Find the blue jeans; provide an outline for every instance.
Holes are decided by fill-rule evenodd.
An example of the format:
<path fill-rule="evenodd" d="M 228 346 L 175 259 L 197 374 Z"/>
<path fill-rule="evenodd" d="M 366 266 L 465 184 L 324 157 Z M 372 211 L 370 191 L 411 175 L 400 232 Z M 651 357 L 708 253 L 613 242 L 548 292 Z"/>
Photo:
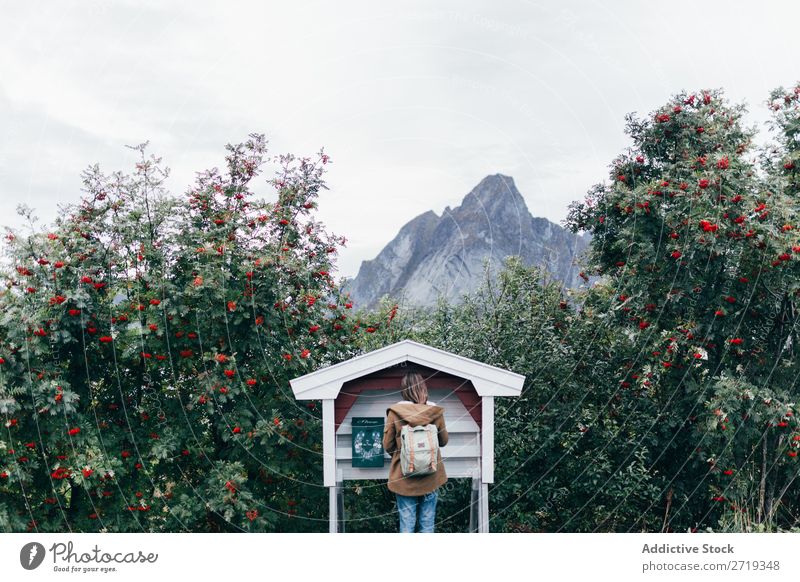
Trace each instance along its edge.
<path fill-rule="evenodd" d="M 419 512 L 420 533 L 434 533 L 434 528 L 435 514 L 438 495 L 437 491 L 432 492 L 421 496 L 405 496 L 396 494 L 398 511 L 400 522 L 400 533 L 414 533 L 418 514 Z"/>

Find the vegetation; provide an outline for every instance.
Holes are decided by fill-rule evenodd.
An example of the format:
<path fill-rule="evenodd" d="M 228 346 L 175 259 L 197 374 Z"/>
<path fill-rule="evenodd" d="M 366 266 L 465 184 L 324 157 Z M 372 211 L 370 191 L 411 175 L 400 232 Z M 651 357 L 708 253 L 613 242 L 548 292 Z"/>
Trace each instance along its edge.
<path fill-rule="evenodd" d="M 491 529 L 503 531 L 771 531 L 798 527 L 800 427 L 797 420 L 800 270 L 798 165 L 800 161 L 800 86 L 770 95 L 772 143 L 760 150 L 753 145 L 754 130 L 743 125 L 744 106 L 730 104 L 720 90 L 680 94 L 646 118 L 628 117 L 630 148 L 611 163 L 610 177 L 569 208 L 567 227 L 594 235 L 582 276 L 599 275 L 599 283 L 566 293 L 542 271 L 509 257 L 501 274 L 459 302 L 421 311 L 384 301 L 378 309 L 354 313 L 332 279 L 339 238 L 326 233 L 312 215 L 328 158 L 276 157 L 275 204 L 254 198 L 248 186 L 264 165 L 266 146 L 260 135 L 228 149 L 227 170 L 204 172 L 184 199 L 171 198 L 161 189 L 165 173 L 158 159 L 144 156 L 131 175 L 105 175 L 96 167 L 85 172 L 86 197 L 47 232 L 9 233 L 0 337 L 0 529 L 11 531 L 324 531 L 327 526 L 327 491 L 322 487 L 320 409 L 314 403 L 302 407 L 292 398 L 287 380 L 322 366 L 407 338 L 524 374 L 527 380 L 520 399 L 498 399 L 496 417 L 496 482 L 491 488 Z M 386 486 L 371 483 L 348 491 L 348 531 L 392 531 L 396 521 Z M 437 510 L 441 531 L 464 531 L 467 521 L 468 484 L 449 483 Z"/>

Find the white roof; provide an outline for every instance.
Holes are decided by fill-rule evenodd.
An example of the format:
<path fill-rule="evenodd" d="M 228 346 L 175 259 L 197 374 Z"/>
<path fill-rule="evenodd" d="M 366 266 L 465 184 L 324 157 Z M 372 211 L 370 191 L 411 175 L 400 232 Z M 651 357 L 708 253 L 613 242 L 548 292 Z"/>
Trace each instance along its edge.
<path fill-rule="evenodd" d="M 515 397 L 520 395 L 525 377 L 519 374 L 454 354 L 410 340 L 404 340 L 394 344 L 360 355 L 346 361 L 330 366 L 291 380 L 290 384 L 297 400 L 335 399 L 346 382 L 406 361 L 412 362 L 451 374 L 471 381 L 479 396 L 506 396 Z"/>

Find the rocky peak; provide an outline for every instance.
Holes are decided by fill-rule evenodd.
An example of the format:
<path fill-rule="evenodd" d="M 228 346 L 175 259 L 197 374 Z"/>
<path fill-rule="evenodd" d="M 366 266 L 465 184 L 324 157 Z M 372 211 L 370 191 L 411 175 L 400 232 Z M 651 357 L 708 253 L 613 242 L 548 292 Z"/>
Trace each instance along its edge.
<path fill-rule="evenodd" d="M 465 196 L 459 209 L 465 212 L 478 210 L 492 216 L 498 213 L 502 214 L 508 209 L 518 210 L 527 209 L 524 199 L 517 189 L 513 178 L 500 174 L 495 174 L 486 177 L 470 192 Z"/>
<path fill-rule="evenodd" d="M 543 218 L 533 218 L 512 178 L 501 174 L 495 174 L 486 177 L 464 197 L 461 204 L 452 210 L 448 206 L 440 218 L 432 210 L 419 215 L 407 223 L 374 260 L 363 261 L 356 278 L 345 283 L 344 287 L 359 307 L 373 307 L 384 294 L 419 305 L 433 305 L 440 294 L 453 301 L 478 287 L 483 280 L 483 262 L 488 259 L 494 273 L 508 255 L 520 256 L 524 263 L 544 266 L 554 277 L 569 286 L 580 285 L 575 258 L 588 244 L 588 238 L 573 234 Z"/>

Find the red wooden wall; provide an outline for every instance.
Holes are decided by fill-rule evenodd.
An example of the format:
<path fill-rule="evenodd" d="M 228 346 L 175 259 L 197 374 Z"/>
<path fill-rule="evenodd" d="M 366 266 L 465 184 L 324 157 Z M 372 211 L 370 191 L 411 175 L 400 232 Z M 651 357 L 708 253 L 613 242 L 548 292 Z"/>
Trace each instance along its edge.
<path fill-rule="evenodd" d="M 344 383 L 343 387 L 334 402 L 335 420 L 337 430 L 360 393 L 366 390 L 388 390 L 396 392 L 398 401 L 402 400 L 400 392 L 400 386 L 402 378 L 407 372 L 416 372 L 421 374 L 425 380 L 429 390 L 434 389 L 444 389 L 456 394 L 479 427 L 482 423 L 481 414 L 481 399 L 470 381 L 450 374 L 417 364 L 406 362 L 361 377 Z"/>

